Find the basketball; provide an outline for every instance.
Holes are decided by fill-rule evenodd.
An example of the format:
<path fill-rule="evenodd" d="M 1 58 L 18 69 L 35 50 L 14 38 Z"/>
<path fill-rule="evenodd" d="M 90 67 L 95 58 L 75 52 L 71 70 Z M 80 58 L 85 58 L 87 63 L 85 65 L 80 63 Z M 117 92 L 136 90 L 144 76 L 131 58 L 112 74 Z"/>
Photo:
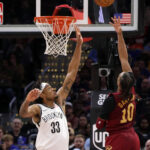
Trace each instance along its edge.
<path fill-rule="evenodd" d="M 115 0 L 94 0 L 96 4 L 102 7 L 107 7 L 113 4 Z"/>

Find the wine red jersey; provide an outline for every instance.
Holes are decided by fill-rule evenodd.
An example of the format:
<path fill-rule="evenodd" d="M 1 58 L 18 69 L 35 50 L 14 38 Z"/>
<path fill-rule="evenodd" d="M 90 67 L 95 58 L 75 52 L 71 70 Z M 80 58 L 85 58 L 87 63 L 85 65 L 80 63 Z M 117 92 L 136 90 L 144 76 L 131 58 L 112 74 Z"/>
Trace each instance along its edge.
<path fill-rule="evenodd" d="M 123 100 L 121 97 L 121 95 L 118 91 L 118 93 L 112 93 L 113 96 L 116 104 L 114 109 L 113 110 L 109 115 L 109 119 L 107 120 L 106 121 L 106 129 L 110 134 L 112 133 L 116 133 L 122 131 L 120 130 L 125 130 L 131 128 L 129 127 L 133 127 L 134 120 L 136 111 L 136 107 L 135 94 L 134 90 L 132 90 L 132 94 L 133 94 L 132 98 L 130 99 Z"/>

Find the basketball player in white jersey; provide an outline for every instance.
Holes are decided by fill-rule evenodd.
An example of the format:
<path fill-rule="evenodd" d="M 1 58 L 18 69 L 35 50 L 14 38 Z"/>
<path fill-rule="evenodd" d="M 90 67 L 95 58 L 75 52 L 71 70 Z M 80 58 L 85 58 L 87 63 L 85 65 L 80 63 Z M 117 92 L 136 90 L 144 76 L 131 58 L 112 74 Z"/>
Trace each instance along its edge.
<path fill-rule="evenodd" d="M 25 100 L 22 104 L 20 108 L 19 115 L 24 118 L 26 118 L 31 117 L 33 121 L 36 125 L 38 129 L 38 134 L 36 140 L 36 146 L 37 150 L 68 150 L 69 146 L 69 138 L 67 122 L 65 115 L 65 100 L 68 95 L 72 85 L 76 77 L 78 70 L 80 62 L 81 54 L 81 49 L 83 41 L 79 28 L 75 26 L 76 35 L 76 39 L 77 41 L 75 50 L 70 63 L 69 62 L 68 72 L 62 86 L 57 92 L 47 83 L 41 83 L 41 89 L 34 89 L 30 91 L 27 95 Z M 29 104 L 37 99 L 39 97 L 41 97 L 43 102 L 42 104 L 33 104 L 29 106 Z"/>

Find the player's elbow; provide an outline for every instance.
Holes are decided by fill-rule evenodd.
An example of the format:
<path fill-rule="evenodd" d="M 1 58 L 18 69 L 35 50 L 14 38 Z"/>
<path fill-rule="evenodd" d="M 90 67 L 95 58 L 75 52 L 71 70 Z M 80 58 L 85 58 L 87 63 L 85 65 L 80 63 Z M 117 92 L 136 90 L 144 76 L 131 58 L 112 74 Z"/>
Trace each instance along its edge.
<path fill-rule="evenodd" d="M 19 113 L 19 116 L 22 118 L 26 118 L 24 117 L 26 116 L 21 113 Z"/>
<path fill-rule="evenodd" d="M 20 111 L 19 110 L 19 115 L 21 118 L 25 118 L 25 115 Z"/>
<path fill-rule="evenodd" d="M 19 116 L 22 118 L 27 118 L 28 117 L 24 112 L 20 111 L 19 112 Z"/>

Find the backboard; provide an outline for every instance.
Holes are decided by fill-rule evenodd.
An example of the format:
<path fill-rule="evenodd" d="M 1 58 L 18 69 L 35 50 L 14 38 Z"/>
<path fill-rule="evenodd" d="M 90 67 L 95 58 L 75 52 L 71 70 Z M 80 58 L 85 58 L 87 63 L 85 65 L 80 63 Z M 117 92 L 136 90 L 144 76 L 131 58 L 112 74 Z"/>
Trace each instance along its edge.
<path fill-rule="evenodd" d="M 122 27 L 123 31 L 129 31 L 133 32 L 138 31 L 141 25 L 138 20 L 142 18 L 142 4 L 143 2 L 139 0 L 115 0 L 115 1 L 112 6 L 107 7 L 103 7 L 103 8 L 95 4 L 94 0 L 38 0 L 32 0 L 34 1 L 26 0 L 22 1 L 16 0 L 0 0 L 3 4 L 4 9 L 3 14 L 4 22 L 3 20 L 3 25 L 0 25 L 0 33 L 40 33 L 39 29 L 36 27 L 33 21 L 35 16 L 41 16 L 62 15 L 68 16 L 75 15 L 77 18 L 77 24 L 79 25 L 81 32 L 93 33 L 96 32 L 109 32 L 114 31 L 113 27 L 109 24 L 110 18 L 114 16 L 115 14 L 121 16 L 123 20 L 129 19 L 128 20 L 128 22 L 123 22 Z M 58 10 L 56 11 L 57 6 Z"/>

